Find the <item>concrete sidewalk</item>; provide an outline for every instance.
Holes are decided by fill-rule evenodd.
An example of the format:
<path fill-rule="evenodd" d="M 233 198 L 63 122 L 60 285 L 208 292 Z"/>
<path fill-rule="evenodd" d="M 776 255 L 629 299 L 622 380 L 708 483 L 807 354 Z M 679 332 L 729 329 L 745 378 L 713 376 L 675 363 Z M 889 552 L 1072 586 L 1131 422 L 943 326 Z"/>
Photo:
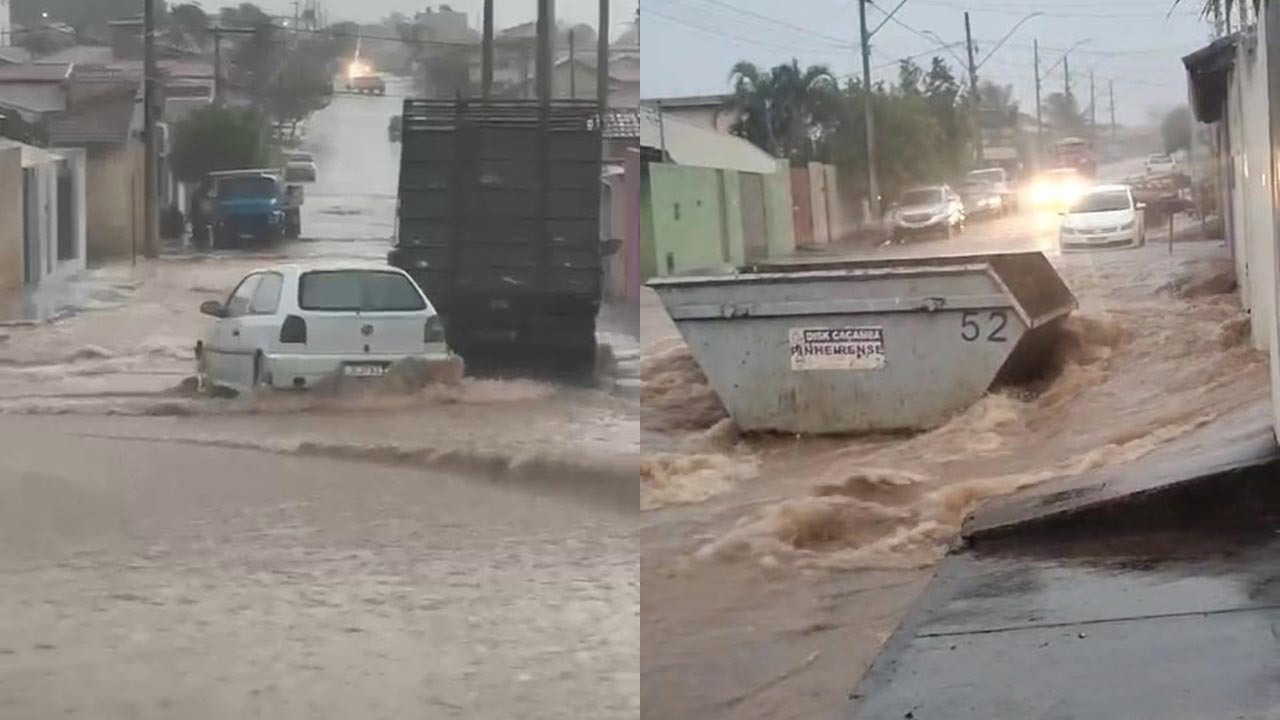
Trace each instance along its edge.
<path fill-rule="evenodd" d="M 1134 463 L 1064 480 L 978 511 L 965 528 L 969 549 L 948 557 L 856 689 L 847 717 L 859 720 L 992 720 L 1124 718 L 1138 720 L 1211 720 L 1280 718 L 1280 471 L 1268 402 L 1258 401 Z"/>

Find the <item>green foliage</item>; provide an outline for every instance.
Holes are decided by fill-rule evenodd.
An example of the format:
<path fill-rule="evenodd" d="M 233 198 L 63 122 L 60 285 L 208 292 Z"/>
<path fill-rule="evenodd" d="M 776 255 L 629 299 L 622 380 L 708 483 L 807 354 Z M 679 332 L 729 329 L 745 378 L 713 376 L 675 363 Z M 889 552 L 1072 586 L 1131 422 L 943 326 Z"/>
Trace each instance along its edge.
<path fill-rule="evenodd" d="M 745 138 L 774 155 L 796 162 L 805 162 L 816 159 L 818 147 L 823 143 L 838 106 L 838 87 L 834 77 L 825 66 L 811 66 L 803 71 L 794 59 L 790 64 L 778 65 L 766 73 L 750 62 L 738 62 L 731 71 L 730 79 L 735 88 L 731 111 L 734 116 L 733 132 Z"/>
<path fill-rule="evenodd" d="M 170 34 L 176 37 L 183 35 L 189 35 L 198 42 L 203 43 L 208 36 L 211 25 L 211 19 L 198 4 L 186 3 L 172 7 L 168 16 L 167 24 Z"/>
<path fill-rule="evenodd" d="M 1084 114 L 1078 105 L 1074 96 L 1061 93 L 1054 93 L 1045 98 L 1042 108 L 1044 119 L 1047 125 L 1060 135 L 1065 136 L 1084 136 L 1087 125 Z"/>
<path fill-rule="evenodd" d="M 194 112 L 176 128 L 171 159 L 173 170 L 178 179 L 185 182 L 199 182 L 210 172 L 263 166 L 269 158 L 265 142 L 265 125 L 261 116 L 254 111 L 209 106 Z"/>
<path fill-rule="evenodd" d="M 52 30 L 39 30 L 15 35 L 15 43 L 24 48 L 37 57 L 51 54 L 75 45 L 75 38 L 63 32 Z"/>
<path fill-rule="evenodd" d="M 1170 111 L 1162 121 L 1161 133 L 1166 151 L 1171 153 L 1181 150 L 1190 150 L 1192 135 L 1192 118 L 1189 108 L 1184 106 Z"/>
<path fill-rule="evenodd" d="M 733 131 L 776 156 L 799 162 L 815 160 L 864 170 L 849 176 L 865 184 L 866 152 L 865 108 L 870 101 L 876 128 L 876 158 L 882 193 L 891 197 L 908 184 L 953 179 L 967 170 L 972 151 L 972 137 L 967 96 L 956 75 L 941 58 L 933 58 L 927 72 L 911 60 L 901 61 L 897 82 L 890 86 L 880 83 L 868 89 L 855 80 L 840 87 L 825 68 L 815 67 L 802 71 L 795 61 L 765 72 L 748 62 L 737 63 L 730 76 L 735 92 L 729 112 L 733 113 Z"/>
<path fill-rule="evenodd" d="M 219 12 L 219 21 L 221 25 L 229 27 L 250 28 L 257 28 L 271 23 L 271 17 L 257 5 L 247 2 L 243 2 L 236 6 L 223 7 Z"/>
<path fill-rule="evenodd" d="M 36 27 L 47 21 L 65 23 L 81 33 L 98 34 L 105 32 L 108 22 L 118 19 L 140 17 L 143 11 L 140 0 L 11 0 L 12 21 L 16 24 L 31 28 Z M 164 0 L 157 0 L 157 13 L 163 13 L 165 6 Z"/>

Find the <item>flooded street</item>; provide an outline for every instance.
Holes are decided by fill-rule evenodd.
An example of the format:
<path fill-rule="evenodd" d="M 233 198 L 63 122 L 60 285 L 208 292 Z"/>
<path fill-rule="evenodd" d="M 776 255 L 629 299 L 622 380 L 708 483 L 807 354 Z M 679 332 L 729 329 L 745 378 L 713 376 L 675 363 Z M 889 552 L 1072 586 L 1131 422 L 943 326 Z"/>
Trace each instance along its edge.
<path fill-rule="evenodd" d="M 1233 293 L 1231 258 L 1220 242 L 1175 244 L 1172 257 L 1162 243 L 1135 250 L 1049 256 L 1081 303 L 1061 331 L 1055 354 L 1056 373 L 1033 384 L 993 392 L 939 428 L 913 435 L 834 438 L 737 435 L 654 295 L 645 298 L 642 492 L 643 612 L 646 647 L 643 670 L 645 716 L 659 717 L 790 718 L 832 716 L 930 574 L 931 567 L 956 543 L 963 519 L 980 503 L 1055 479 L 1134 460 L 1203 426 L 1269 399 L 1266 357 L 1248 345 L 1248 321 Z M 948 254 L 993 251 L 1011 229 L 1007 220 L 972 227 L 958 240 L 926 243 L 922 249 Z M 1022 235 L 1003 249 L 1044 248 L 1050 244 L 1025 215 Z"/>
<path fill-rule="evenodd" d="M 194 393 L 195 344 L 212 320 L 198 311 L 204 300 L 222 300 L 249 270 L 283 262 L 384 261 L 394 228 L 399 148 L 387 140 L 386 123 L 399 109 L 407 84 L 392 79 L 387 97 L 338 96 L 312 119 L 305 149 L 316 154 L 320 181 L 308 186 L 301 241 L 255 250 L 198 253 L 174 246 L 157 259 L 96 269 L 11 311 L 0 331 L 0 427 L 8 440 L 0 470 L 0 718 L 401 718 L 406 717 L 633 718 L 639 713 L 639 604 L 635 470 L 639 460 L 638 399 L 610 385 L 572 386 L 525 378 L 467 378 L 455 386 L 401 382 L 400 378 L 340 385 L 329 392 L 262 392 L 250 397 L 216 398 Z M 621 365 L 635 360 L 635 322 L 613 308 L 600 322 L 601 336 Z"/>
<path fill-rule="evenodd" d="M 0 498 L 0 716 L 18 718 L 294 718 L 401 717 L 628 718 L 638 713 L 638 597 L 633 514 L 491 485 L 454 473 L 156 441 L 102 439 L 99 433 L 122 430 L 104 418 L 0 418 L 7 442 Z"/>

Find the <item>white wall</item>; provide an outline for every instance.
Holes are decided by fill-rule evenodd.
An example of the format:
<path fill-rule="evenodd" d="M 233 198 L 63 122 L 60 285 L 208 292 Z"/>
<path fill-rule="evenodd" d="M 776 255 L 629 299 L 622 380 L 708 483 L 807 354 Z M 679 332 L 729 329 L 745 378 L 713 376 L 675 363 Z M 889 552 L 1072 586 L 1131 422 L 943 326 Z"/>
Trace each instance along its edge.
<path fill-rule="evenodd" d="M 1260 28 L 1256 44 L 1247 44 L 1240 49 L 1238 72 L 1244 118 L 1243 141 L 1245 151 L 1240 170 L 1240 194 L 1244 200 L 1244 222 L 1248 261 L 1252 341 L 1257 350 L 1269 350 L 1276 321 L 1275 270 L 1276 257 L 1270 168 L 1271 140 L 1265 39 Z"/>

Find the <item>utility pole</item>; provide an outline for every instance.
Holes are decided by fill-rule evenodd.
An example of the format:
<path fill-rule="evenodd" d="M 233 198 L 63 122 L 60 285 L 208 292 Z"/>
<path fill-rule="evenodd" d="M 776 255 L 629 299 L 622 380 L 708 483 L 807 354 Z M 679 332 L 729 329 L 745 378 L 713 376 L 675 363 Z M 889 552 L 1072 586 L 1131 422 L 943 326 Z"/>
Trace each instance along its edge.
<path fill-rule="evenodd" d="M 1109 104 L 1110 116 L 1110 130 L 1111 138 L 1114 144 L 1116 133 L 1115 106 L 1114 97 L 1114 82 L 1112 79 L 1109 83 L 1109 94 L 1110 100 Z"/>
<path fill-rule="evenodd" d="M 145 150 L 143 199 L 144 253 L 147 257 L 154 257 L 157 249 L 158 198 L 157 109 L 157 69 L 155 39 L 155 0 L 144 0 L 143 30 L 144 34 L 144 134 Z"/>
<path fill-rule="evenodd" d="M 1064 70 L 1064 94 L 1069 100 L 1071 97 L 1070 79 L 1069 60 L 1069 54 L 1063 56 Z"/>
<path fill-rule="evenodd" d="M 876 157 L 876 149 L 873 106 L 873 92 L 870 73 L 870 49 L 866 15 L 866 7 L 868 0 L 859 0 L 860 34 L 864 89 L 864 111 L 865 115 L 869 205 L 873 223 L 878 222 L 881 216 Z"/>
<path fill-rule="evenodd" d="M 484 0 L 483 13 L 482 60 L 482 98 L 487 99 L 491 96 L 493 82 L 494 24 L 494 0 Z"/>
<path fill-rule="evenodd" d="M 220 26 L 211 28 L 214 40 L 214 105 L 220 107 L 223 100 L 222 58 L 221 41 L 222 34 Z"/>
<path fill-rule="evenodd" d="M 1040 66 L 1038 46 L 1038 38 L 1033 41 L 1034 53 L 1035 93 L 1036 117 L 1037 128 L 1036 135 L 1036 160 L 1038 166 L 1042 151 L 1042 142 L 1043 128 L 1042 117 L 1041 84 Z"/>
<path fill-rule="evenodd" d="M 977 161 L 981 162 L 984 156 L 983 141 L 981 133 L 980 110 L 976 70 L 973 48 L 969 12 L 965 11 L 964 16 L 966 39 L 966 43 L 971 99 L 971 112 L 976 154 Z"/>
<path fill-rule="evenodd" d="M 1094 72 L 1090 69 L 1090 129 L 1091 137 L 1096 136 L 1096 110 L 1095 95 Z"/>
<path fill-rule="evenodd" d="M 554 13 L 554 0 L 538 0 L 537 28 L 536 73 L 537 98 L 545 107 L 550 104 L 552 93 L 553 51 L 555 30 Z"/>
<path fill-rule="evenodd" d="M 576 59 L 575 44 L 575 31 L 571 28 L 568 33 L 570 82 L 570 99 L 576 99 L 576 72 L 575 63 Z"/>
<path fill-rule="evenodd" d="M 599 0 L 599 24 L 597 50 L 597 100 L 600 110 L 608 108 L 610 55 L 610 0 Z"/>

